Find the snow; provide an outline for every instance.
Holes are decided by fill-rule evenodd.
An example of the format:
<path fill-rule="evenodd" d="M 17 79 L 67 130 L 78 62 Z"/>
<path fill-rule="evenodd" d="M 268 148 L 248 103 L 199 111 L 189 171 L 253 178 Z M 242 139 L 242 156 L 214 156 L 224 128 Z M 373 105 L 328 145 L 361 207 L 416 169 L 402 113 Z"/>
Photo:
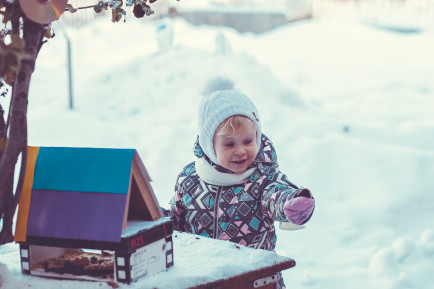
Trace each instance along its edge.
<path fill-rule="evenodd" d="M 174 246 L 174 252 L 180 252 L 174 256 L 175 266 L 171 269 L 162 273 L 137 281 L 137 288 L 186 288 L 199 285 L 204 282 L 211 282 L 238 275 L 257 269 L 274 265 L 288 260 L 288 258 L 283 257 L 268 251 L 251 249 L 243 246 L 234 246 L 234 243 L 226 241 L 220 242 L 216 240 L 184 233 L 175 232 L 173 236 Z M 238 261 L 242 259 L 242 264 Z"/>
<path fill-rule="evenodd" d="M 383 23 L 377 15 L 340 8 L 338 13 L 327 13 L 322 17 L 286 25 L 263 34 L 239 33 L 230 28 L 191 25 L 181 19 L 166 19 L 153 22 L 128 19 L 126 23 L 112 24 L 108 18 L 78 29 L 66 28 L 72 43 L 74 110 L 69 109 L 66 64 L 66 42 L 59 22 L 55 27 L 56 37 L 43 46 L 37 62 L 29 96 L 29 144 L 36 146 L 71 146 L 136 148 L 153 179 L 152 184 L 161 206 L 167 207 L 172 194 L 176 176 L 184 165 L 193 160 L 192 148 L 196 135 L 196 111 L 203 83 L 212 76 L 223 75 L 231 77 L 240 89 L 252 98 L 260 111 L 264 132 L 275 144 L 281 169 L 295 184 L 311 188 L 317 202 L 316 211 L 304 230 L 294 231 L 278 230 L 277 253 L 295 259 L 297 266 L 283 272 L 286 284 L 292 288 L 383 288 L 387 289 L 434 288 L 432 276 L 434 269 L 434 191 L 433 187 L 434 165 L 434 22 L 415 14 L 401 18 L 388 16 Z M 21 275 L 17 244 L 8 244 L 0 247 L 0 277 L 4 288 L 110 288 L 107 284 L 51 280 Z M 159 44 L 170 43 L 169 29 L 173 29 L 172 48 L 159 50 Z M 404 33 L 403 27 L 416 27 L 413 33 Z M 156 30 L 163 20 L 168 30 Z M 140 282 L 120 288 L 139 288 Z M 207 272 L 199 278 L 210 278 Z M 178 259 L 175 247 L 175 265 Z"/>
<path fill-rule="evenodd" d="M 120 288 L 166 288 L 181 289 L 193 287 L 202 284 L 242 274 L 265 267 L 273 266 L 290 260 L 290 258 L 281 256 L 269 251 L 254 249 L 236 245 L 228 241 L 221 241 L 180 232 L 175 232 L 172 236 L 173 240 L 174 259 L 175 265 L 166 271 L 139 279 L 129 285 L 121 284 Z M 0 262 L 0 275 L 3 279 L 3 288 L 16 289 L 29 287 L 36 288 L 111 288 L 104 282 L 86 282 L 74 280 L 57 280 L 21 275 L 19 263 L 14 264 L 12 268 L 8 268 Z M 17 253 L 18 249 L 8 244 L 2 255 L 11 263 L 18 257 Z M 241 259 L 245 261 L 241 264 L 237 261 Z"/>

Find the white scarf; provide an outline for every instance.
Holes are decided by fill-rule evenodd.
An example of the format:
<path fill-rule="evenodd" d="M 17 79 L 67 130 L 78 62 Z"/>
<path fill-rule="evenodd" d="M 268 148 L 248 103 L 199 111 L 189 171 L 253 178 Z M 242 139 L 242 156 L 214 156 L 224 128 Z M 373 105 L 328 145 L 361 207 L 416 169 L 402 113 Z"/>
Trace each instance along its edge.
<path fill-rule="evenodd" d="M 195 162 L 196 171 L 199 177 L 204 181 L 210 184 L 222 186 L 227 186 L 245 183 L 253 172 L 256 170 L 253 168 L 249 169 L 242 173 L 225 173 L 217 171 L 216 169 L 203 158 L 198 158 Z"/>

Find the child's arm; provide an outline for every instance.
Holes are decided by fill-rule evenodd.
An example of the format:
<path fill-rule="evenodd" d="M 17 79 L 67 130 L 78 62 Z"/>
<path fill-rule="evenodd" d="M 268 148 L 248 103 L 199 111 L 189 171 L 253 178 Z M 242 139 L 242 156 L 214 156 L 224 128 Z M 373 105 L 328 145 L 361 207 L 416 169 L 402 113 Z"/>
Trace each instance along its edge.
<path fill-rule="evenodd" d="M 305 188 L 299 188 L 292 184 L 283 173 L 279 172 L 274 177 L 270 184 L 264 189 L 262 201 L 262 208 L 263 212 L 275 220 L 283 222 L 290 222 L 299 225 L 306 223 L 312 215 L 315 205 L 315 201 L 309 189 Z"/>
<path fill-rule="evenodd" d="M 179 176 L 178 178 L 175 187 L 175 191 L 174 195 L 170 201 L 170 205 L 171 217 L 173 221 L 175 231 L 176 230 L 186 232 L 190 232 L 191 234 L 191 229 L 188 225 L 185 219 L 185 217 L 187 213 L 187 209 L 184 204 L 182 198 L 182 193 L 183 191 L 180 185 L 179 180 Z"/>
<path fill-rule="evenodd" d="M 174 229 L 179 231 L 190 232 L 189 228 L 190 227 L 186 225 L 185 217 L 187 210 L 183 207 L 182 202 L 179 198 L 179 193 L 178 195 L 175 191 L 175 196 L 171 199 L 170 203 L 171 207 L 171 217 L 173 221 Z"/>

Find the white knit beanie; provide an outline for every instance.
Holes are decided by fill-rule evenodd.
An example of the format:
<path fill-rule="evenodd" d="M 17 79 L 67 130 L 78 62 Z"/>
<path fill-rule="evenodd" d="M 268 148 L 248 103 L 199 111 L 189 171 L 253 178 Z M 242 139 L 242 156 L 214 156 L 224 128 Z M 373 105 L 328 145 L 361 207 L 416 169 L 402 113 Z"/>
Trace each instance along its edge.
<path fill-rule="evenodd" d="M 257 147 L 259 152 L 261 141 L 261 125 L 258 112 L 252 101 L 244 94 L 234 89 L 234 85 L 232 81 L 228 79 L 219 77 L 210 80 L 205 87 L 201 101 L 199 105 L 199 113 L 198 117 L 199 123 L 199 143 L 203 151 L 214 164 L 219 164 L 213 146 L 213 140 L 215 132 L 219 125 L 226 119 L 234 115 L 242 115 L 248 117 L 255 124 L 257 131 Z"/>

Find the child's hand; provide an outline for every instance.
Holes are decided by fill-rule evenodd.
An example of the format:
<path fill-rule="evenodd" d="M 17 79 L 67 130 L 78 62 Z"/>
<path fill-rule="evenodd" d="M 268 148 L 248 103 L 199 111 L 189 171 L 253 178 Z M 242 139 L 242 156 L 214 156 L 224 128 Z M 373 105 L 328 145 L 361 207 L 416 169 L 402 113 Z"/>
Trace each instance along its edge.
<path fill-rule="evenodd" d="M 294 196 L 294 197 L 286 202 L 284 206 L 284 210 L 285 214 L 289 221 L 294 224 L 301 225 L 307 222 L 313 212 L 315 205 L 315 201 L 311 193 L 308 189 L 303 189 Z"/>

